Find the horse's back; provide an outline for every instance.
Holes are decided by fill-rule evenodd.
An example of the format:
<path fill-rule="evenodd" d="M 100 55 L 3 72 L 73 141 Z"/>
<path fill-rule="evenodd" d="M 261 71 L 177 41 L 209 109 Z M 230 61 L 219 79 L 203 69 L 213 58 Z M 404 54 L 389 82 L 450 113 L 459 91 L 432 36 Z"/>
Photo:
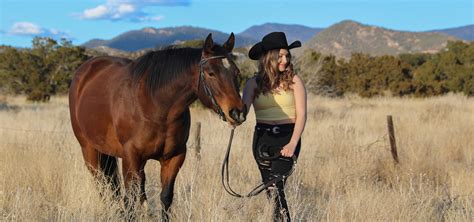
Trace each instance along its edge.
<path fill-rule="evenodd" d="M 113 107 L 113 95 L 118 89 L 122 85 L 121 82 L 126 82 L 130 78 L 129 69 L 130 60 L 114 57 L 97 57 L 82 64 L 76 72 L 70 88 L 69 97 L 69 102 L 72 126 L 75 134 L 82 146 L 89 144 L 104 145 L 117 142 L 110 133 L 111 125 L 113 121 L 111 111 Z"/>
<path fill-rule="evenodd" d="M 124 58 L 105 56 L 93 58 L 87 61 L 79 67 L 75 74 L 71 85 L 70 92 L 75 93 L 77 98 L 81 93 L 85 85 L 86 85 L 96 77 L 100 75 L 106 74 L 107 69 L 120 69 L 128 65 L 132 61 Z M 111 75 L 107 76 L 111 78 Z"/>

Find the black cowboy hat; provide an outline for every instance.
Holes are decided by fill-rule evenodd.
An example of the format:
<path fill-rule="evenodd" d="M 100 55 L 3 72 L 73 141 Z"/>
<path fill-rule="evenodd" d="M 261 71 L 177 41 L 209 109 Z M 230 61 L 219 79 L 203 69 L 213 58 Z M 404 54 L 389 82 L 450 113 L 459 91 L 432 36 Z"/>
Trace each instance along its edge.
<path fill-rule="evenodd" d="M 261 42 L 256 43 L 250 50 L 249 53 L 249 57 L 253 60 L 258 60 L 262 54 L 270 50 L 275 49 L 287 49 L 289 50 L 293 48 L 301 47 L 301 42 L 299 41 L 298 40 L 289 45 L 288 45 L 286 37 L 284 32 L 272 32 L 263 37 Z"/>

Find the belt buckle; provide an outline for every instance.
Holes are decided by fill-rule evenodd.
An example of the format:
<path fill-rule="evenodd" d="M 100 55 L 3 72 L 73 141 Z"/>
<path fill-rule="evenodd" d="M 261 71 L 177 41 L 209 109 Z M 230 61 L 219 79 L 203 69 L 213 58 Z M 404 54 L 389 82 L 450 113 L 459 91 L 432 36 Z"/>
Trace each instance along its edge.
<path fill-rule="evenodd" d="M 271 130 L 273 134 L 279 134 L 280 132 L 280 127 L 276 126 L 274 126 Z"/>

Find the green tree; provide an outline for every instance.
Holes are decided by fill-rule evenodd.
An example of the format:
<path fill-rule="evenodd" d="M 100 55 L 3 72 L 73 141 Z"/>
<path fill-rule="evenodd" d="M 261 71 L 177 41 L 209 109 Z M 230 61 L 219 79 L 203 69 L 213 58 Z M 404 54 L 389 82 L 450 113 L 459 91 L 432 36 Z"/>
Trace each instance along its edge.
<path fill-rule="evenodd" d="M 23 83 L 26 81 L 25 78 L 27 76 L 24 72 L 23 56 L 24 52 L 8 46 L 1 46 L 0 51 L 0 88 L 3 92 L 8 93 L 20 94 L 23 90 Z"/>
<path fill-rule="evenodd" d="M 320 76 L 317 83 L 319 90 L 322 94 L 334 96 L 342 96 L 345 92 L 347 88 L 346 79 L 345 73 L 343 67 L 338 64 L 344 64 L 344 60 L 339 60 L 333 55 L 325 56 L 321 55 L 322 63 L 320 71 Z"/>
<path fill-rule="evenodd" d="M 370 96 L 369 90 L 371 86 L 372 77 L 369 75 L 370 71 L 370 61 L 372 58 L 365 54 L 359 53 L 353 53 L 350 60 L 347 64 L 347 69 L 348 91 L 355 93 L 365 97 Z"/>
<path fill-rule="evenodd" d="M 473 89 L 474 81 L 473 74 L 474 76 L 474 43 L 466 43 L 459 41 L 455 42 L 448 42 L 446 50 L 432 56 L 429 60 L 414 71 L 414 82 L 416 89 L 416 95 L 421 96 L 425 96 L 440 95 L 449 92 L 463 92 L 467 95 L 471 96 L 474 95 Z"/>
<path fill-rule="evenodd" d="M 23 50 L 17 49 L 10 47 L 3 47 L 0 53 L 0 74 L 2 78 L 0 88 L 8 93 L 18 94 L 23 93 L 27 94 L 27 99 L 35 101 L 47 100 L 49 96 L 59 93 L 66 93 L 69 87 L 74 71 L 89 57 L 85 55 L 85 49 L 81 47 L 73 46 L 70 41 L 63 39 L 59 42 L 50 38 L 35 37 L 32 42 L 32 48 Z"/>

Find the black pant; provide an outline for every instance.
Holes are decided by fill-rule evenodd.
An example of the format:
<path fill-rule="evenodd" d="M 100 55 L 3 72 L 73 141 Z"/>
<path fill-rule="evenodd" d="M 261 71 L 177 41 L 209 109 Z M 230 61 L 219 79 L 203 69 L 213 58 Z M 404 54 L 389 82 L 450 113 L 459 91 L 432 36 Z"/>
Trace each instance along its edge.
<path fill-rule="evenodd" d="M 292 168 L 294 163 L 292 158 L 282 157 L 281 156 L 272 160 L 264 160 L 280 152 L 281 148 L 290 142 L 294 127 L 294 124 L 271 125 L 258 123 L 255 128 L 253 140 L 253 154 L 259 168 L 263 182 L 266 183 L 278 176 L 287 174 Z M 287 180 L 283 180 L 276 183 L 269 189 L 267 189 L 267 193 L 268 197 L 274 200 L 274 212 L 273 219 L 276 221 L 286 218 L 286 221 L 290 221 L 290 215 L 284 191 L 284 186 Z M 298 141 L 294 154 L 297 159 L 301 146 L 301 141 Z M 279 128 L 275 128 L 276 125 Z"/>

